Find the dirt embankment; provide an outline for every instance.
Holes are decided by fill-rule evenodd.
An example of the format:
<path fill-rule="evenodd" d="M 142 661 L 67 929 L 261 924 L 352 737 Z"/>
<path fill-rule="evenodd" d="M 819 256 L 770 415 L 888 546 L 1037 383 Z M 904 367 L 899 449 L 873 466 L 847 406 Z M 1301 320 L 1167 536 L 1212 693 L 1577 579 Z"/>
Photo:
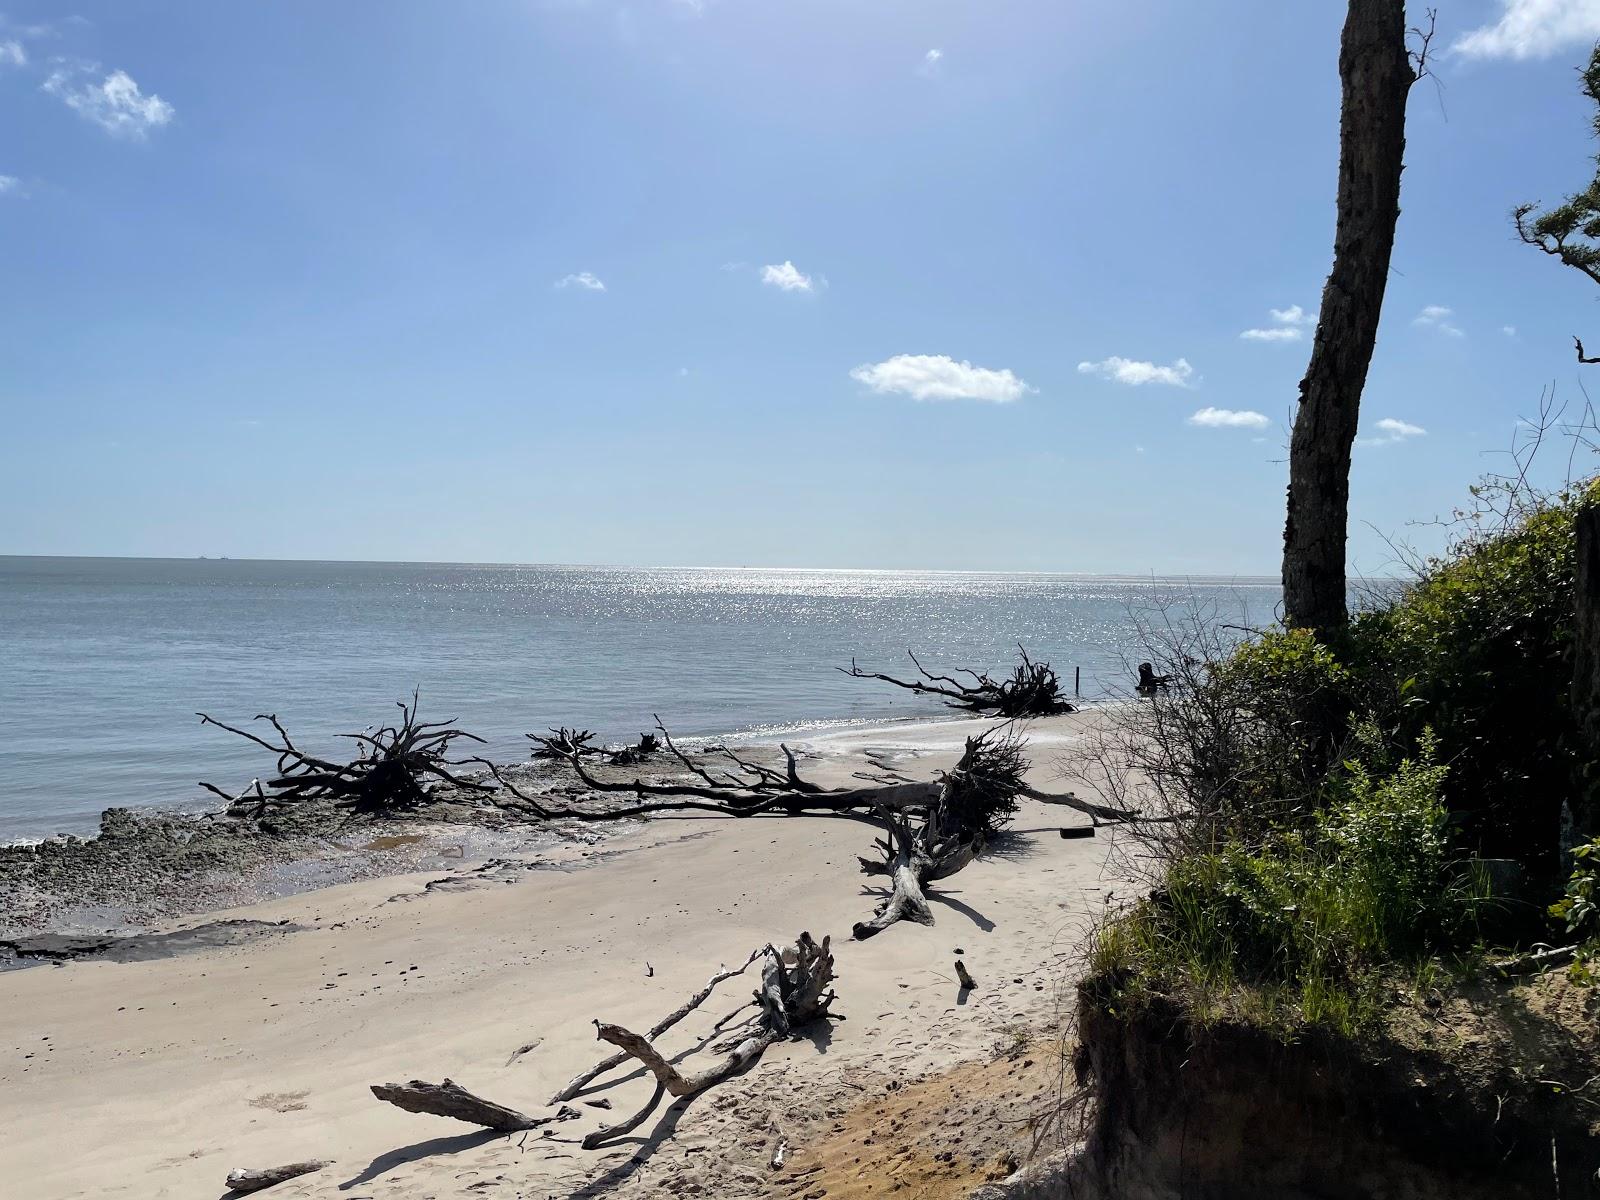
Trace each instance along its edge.
<path fill-rule="evenodd" d="M 1383 1035 L 1363 1044 L 1309 1034 L 1292 1042 L 1261 1028 L 1233 1021 L 1196 1026 L 1178 1006 L 1157 1001 L 1130 1015 L 1117 1013 L 1104 981 L 1089 981 L 1081 993 L 1076 1069 L 1092 1100 L 1085 1141 L 1077 1153 L 1031 1185 L 996 1191 L 1014 1198 L 1065 1194 L 1123 1200 L 1310 1200 L 1334 1196 L 1436 1200 L 1512 1200 L 1595 1195 L 1600 1156 L 1600 1097 L 1592 1094 L 1600 1071 L 1600 995 L 1559 975 L 1516 985 L 1481 984 L 1399 1005 Z"/>

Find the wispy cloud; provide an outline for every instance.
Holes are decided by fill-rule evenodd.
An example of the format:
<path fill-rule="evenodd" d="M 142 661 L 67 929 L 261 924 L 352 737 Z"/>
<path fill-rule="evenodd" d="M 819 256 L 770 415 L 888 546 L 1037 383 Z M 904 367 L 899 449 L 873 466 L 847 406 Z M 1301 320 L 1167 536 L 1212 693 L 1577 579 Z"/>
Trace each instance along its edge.
<path fill-rule="evenodd" d="M 767 265 L 762 268 L 761 279 L 764 284 L 777 287 L 785 291 L 794 291 L 811 292 L 815 289 L 812 277 L 800 272 L 790 260 L 778 265 Z"/>
<path fill-rule="evenodd" d="M 21 181 L 15 176 L 0 174 L 0 196 L 19 196 L 23 194 L 21 188 Z"/>
<path fill-rule="evenodd" d="M 29 60 L 21 41 L 14 40 L 0 40 L 0 66 L 25 66 Z"/>
<path fill-rule="evenodd" d="M 1438 305 L 1425 306 L 1413 321 L 1414 325 L 1425 328 L 1431 328 L 1448 336 L 1460 338 L 1465 336 L 1464 332 L 1453 323 L 1453 310 L 1449 307 Z"/>
<path fill-rule="evenodd" d="M 1131 360 L 1116 355 L 1097 362 L 1079 362 L 1077 371 L 1131 386 L 1154 384 L 1188 387 L 1194 373 L 1191 364 L 1181 356 L 1170 365 L 1163 366 L 1152 362 Z"/>
<path fill-rule="evenodd" d="M 1293 305 L 1285 309 L 1270 309 L 1269 314 L 1272 323 L 1266 327 L 1250 328 L 1242 331 L 1239 336 L 1244 340 L 1267 342 L 1289 342 L 1301 340 L 1305 328 L 1315 324 L 1317 314 L 1307 314 L 1300 305 Z"/>
<path fill-rule="evenodd" d="M 1395 418 L 1383 418 L 1376 422 L 1377 435 L 1358 439 L 1358 444 L 1365 446 L 1379 446 L 1392 444 L 1426 436 L 1427 431 L 1423 427 Z"/>
<path fill-rule="evenodd" d="M 938 73 L 945 55 L 943 49 L 933 48 L 927 51 L 918 66 L 918 74 L 927 77 L 932 77 Z"/>
<path fill-rule="evenodd" d="M 1267 427 L 1271 422 L 1265 414 L 1249 410 L 1231 410 L 1212 407 L 1204 407 L 1193 414 L 1186 420 L 1189 424 L 1202 427 L 1217 428 L 1240 428 L 1259 429 Z"/>
<path fill-rule="evenodd" d="M 1502 334 L 1508 337 L 1515 338 L 1518 332 L 1516 326 L 1507 324 L 1501 327 Z"/>
<path fill-rule="evenodd" d="M 859 366 L 850 371 L 851 377 L 876 392 L 904 394 L 917 401 L 974 400 L 992 403 L 1010 403 L 1035 390 L 1010 370 L 977 367 L 967 361 L 958 362 L 946 355 L 907 355 L 901 354 L 879 363 Z"/>
<path fill-rule="evenodd" d="M 569 274 L 556 281 L 554 287 L 559 288 L 577 287 L 586 290 L 602 292 L 606 291 L 606 284 L 588 270 Z"/>
<path fill-rule="evenodd" d="M 1600 36 L 1600 0 L 1501 0 L 1501 14 L 1498 20 L 1467 32 L 1452 45 L 1454 51 L 1470 57 L 1526 59 L 1546 57 L 1569 48 L 1592 43 Z"/>
<path fill-rule="evenodd" d="M 155 94 L 145 95 L 135 81 L 124 71 L 114 70 L 96 82 L 99 66 L 85 65 L 59 68 L 50 74 L 42 86 L 42 90 L 60 99 L 70 108 L 114 135 L 143 140 L 151 130 L 169 124 L 175 114 L 173 106 Z"/>

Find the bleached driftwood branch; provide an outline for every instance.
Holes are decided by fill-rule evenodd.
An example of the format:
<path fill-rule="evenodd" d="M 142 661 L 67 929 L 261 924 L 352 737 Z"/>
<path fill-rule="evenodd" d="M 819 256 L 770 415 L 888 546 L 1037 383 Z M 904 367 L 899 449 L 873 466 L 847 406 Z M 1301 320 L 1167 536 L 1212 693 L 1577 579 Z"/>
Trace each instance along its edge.
<path fill-rule="evenodd" d="M 621 1122 L 595 1131 L 583 1139 L 583 1147 L 592 1149 L 632 1130 L 650 1115 L 667 1092 L 678 1098 L 693 1096 L 746 1069 L 774 1042 L 792 1036 L 815 1020 L 830 1018 L 829 1007 L 836 996 L 831 987 L 834 976 L 828 937 L 819 944 L 803 931 L 793 946 L 781 952 L 769 945 L 760 952 L 765 955 L 761 987 L 754 994 L 761 1013 L 754 1030 L 732 1047 L 720 1060 L 698 1071 L 684 1073 L 658 1052 L 650 1040 L 622 1027 L 595 1021 L 598 1039 L 618 1046 L 626 1058 L 637 1059 L 656 1079 L 654 1094 L 642 1110 Z"/>

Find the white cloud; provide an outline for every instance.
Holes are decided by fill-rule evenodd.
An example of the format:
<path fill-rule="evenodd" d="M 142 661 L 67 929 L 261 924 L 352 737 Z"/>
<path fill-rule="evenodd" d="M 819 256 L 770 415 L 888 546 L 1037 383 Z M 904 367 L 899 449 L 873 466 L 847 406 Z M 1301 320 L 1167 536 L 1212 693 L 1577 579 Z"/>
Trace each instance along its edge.
<path fill-rule="evenodd" d="M 1163 366 L 1150 362 L 1129 360 L 1118 356 L 1112 356 L 1098 362 L 1080 362 L 1077 368 L 1080 373 L 1096 375 L 1105 379 L 1132 386 L 1154 383 L 1183 387 L 1187 387 L 1193 375 L 1193 369 L 1186 359 L 1180 357 L 1171 365 Z"/>
<path fill-rule="evenodd" d="M 1412 322 L 1416 326 L 1433 329 L 1452 337 L 1460 338 L 1465 336 L 1464 332 L 1452 323 L 1453 309 L 1439 305 L 1427 305 Z"/>
<path fill-rule="evenodd" d="M 49 75 L 41 89 L 61 99 L 68 107 L 115 135 L 143 139 L 151 129 L 169 124 L 175 112 L 173 106 L 156 95 L 144 95 L 138 85 L 125 71 L 117 70 L 107 74 L 100 83 L 84 77 L 99 69 L 94 67 L 60 68 Z"/>
<path fill-rule="evenodd" d="M 1453 44 L 1452 50 L 1471 57 L 1527 59 L 1547 57 L 1568 48 L 1594 42 L 1600 35 L 1600 0 L 1501 0 L 1502 12 L 1498 21 L 1467 32 Z"/>
<path fill-rule="evenodd" d="M 21 183 L 17 177 L 8 175 L 0 175 L 0 196 L 9 195 L 21 195 Z"/>
<path fill-rule="evenodd" d="M 1505 336 L 1515 338 L 1517 335 L 1517 328 L 1513 325 L 1503 325 L 1500 330 Z"/>
<path fill-rule="evenodd" d="M 21 43 L 16 40 L 5 40 L 0 42 L 0 66 L 25 66 L 29 60 Z"/>
<path fill-rule="evenodd" d="M 926 77 L 930 77 L 936 74 L 944 57 L 943 49 L 934 48 L 927 51 L 918 67 L 918 73 Z"/>
<path fill-rule="evenodd" d="M 1397 443 L 1414 438 L 1426 436 L 1426 431 L 1423 427 L 1395 418 L 1384 418 L 1376 421 L 1376 429 L 1381 432 L 1376 436 L 1358 439 L 1358 444 L 1366 446 L 1379 446 Z"/>
<path fill-rule="evenodd" d="M 775 286 L 785 291 L 796 291 L 811 292 L 814 288 L 813 278 L 799 271 L 791 261 L 787 260 L 780 265 L 767 265 L 762 268 L 761 280 L 764 284 Z"/>
<path fill-rule="evenodd" d="M 1286 309 L 1269 309 L 1269 315 L 1273 323 L 1270 327 L 1245 329 L 1239 336 L 1244 340 L 1268 342 L 1288 342 L 1301 340 L 1304 327 L 1315 325 L 1316 314 L 1307 314 L 1300 305 L 1293 305 Z"/>
<path fill-rule="evenodd" d="M 574 286 L 587 290 L 604 292 L 606 288 L 605 283 L 589 271 L 583 271 L 566 275 L 555 283 L 555 288 L 565 288 Z"/>
<path fill-rule="evenodd" d="M 878 393 L 900 393 L 919 401 L 966 399 L 995 403 L 1008 403 L 1018 399 L 1027 392 L 1036 391 L 1008 369 L 997 370 L 973 366 L 969 361 L 958 362 L 946 355 L 907 355 L 901 354 L 879 363 L 859 366 L 850 371 L 851 377 Z"/>
<path fill-rule="evenodd" d="M 1230 410 L 1211 407 L 1204 407 L 1188 418 L 1188 423 L 1197 426 L 1215 428 L 1245 428 L 1258 429 L 1267 427 L 1270 423 L 1269 418 L 1261 413 L 1248 410 Z"/>

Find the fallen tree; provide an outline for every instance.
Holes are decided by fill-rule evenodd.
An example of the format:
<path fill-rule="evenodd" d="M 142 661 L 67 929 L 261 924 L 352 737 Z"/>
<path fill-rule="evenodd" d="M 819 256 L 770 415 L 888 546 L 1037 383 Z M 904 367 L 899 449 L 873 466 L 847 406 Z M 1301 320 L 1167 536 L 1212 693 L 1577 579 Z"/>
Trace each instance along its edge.
<path fill-rule="evenodd" d="M 924 891 L 931 884 L 959 872 L 983 851 L 990 837 L 1014 815 L 1028 765 L 1019 740 L 1009 730 L 997 736 L 991 730 L 967 739 L 963 756 L 952 770 L 940 777 L 937 795 L 916 815 L 883 807 L 877 812 L 886 836 L 876 842 L 883 855 L 882 860 L 859 859 L 863 873 L 887 876 L 891 880 L 889 893 L 880 903 L 871 919 L 855 924 L 852 936 L 861 941 L 904 919 L 931 925 L 934 919 Z"/>
<path fill-rule="evenodd" d="M 613 765 L 629 765 L 648 759 L 662 748 L 658 734 L 649 732 L 641 733 L 637 743 L 616 747 L 594 746 L 595 734 L 588 730 L 570 729 L 563 726 L 548 730 L 548 736 L 528 732 L 524 736 L 536 745 L 530 756 L 535 759 L 567 759 L 575 755 L 603 758 Z"/>
<path fill-rule="evenodd" d="M 836 668 L 855 678 L 878 680 L 918 694 L 939 697 L 950 707 L 1009 718 L 1048 716 L 1075 712 L 1075 706 L 1066 700 L 1060 678 L 1048 662 L 1034 662 L 1025 648 L 1018 646 L 1019 660 L 1009 677 L 996 680 L 985 673 L 959 667 L 954 675 L 938 675 L 928 671 L 913 652 L 907 653 L 917 670 L 920 678 L 906 679 L 861 669 L 853 658 L 850 668 Z M 970 682 L 964 682 L 955 675 L 970 677 Z"/>
<path fill-rule="evenodd" d="M 644 1107 L 628 1119 L 594 1131 L 582 1140 L 584 1148 L 592 1149 L 632 1131 L 654 1111 L 666 1093 L 680 1099 L 694 1096 L 750 1067 L 775 1041 L 795 1036 L 809 1024 L 824 1019 L 842 1019 L 828 1010 L 836 995 L 831 987 L 834 977 L 829 937 L 818 943 L 806 932 L 801 932 L 793 946 L 780 951 L 770 944 L 759 953 L 764 956 L 762 983 L 753 996 L 760 1011 L 753 1029 L 740 1038 L 717 1062 L 696 1072 L 685 1073 L 666 1059 L 647 1038 L 625 1028 L 596 1020 L 597 1038 L 620 1048 L 623 1060 L 636 1059 L 656 1080 L 655 1092 Z"/>
<path fill-rule="evenodd" d="M 449 758 L 450 745 L 460 739 L 480 743 L 484 740 L 455 727 L 453 721 L 423 722 L 418 718 L 419 694 L 415 692 L 410 703 L 400 701 L 401 721 L 364 732 L 337 735 L 358 743 L 357 757 L 343 764 L 300 751 L 275 714 L 259 714 L 253 719 L 269 723 L 277 741 L 225 723 L 203 713 L 198 714 L 203 724 L 213 725 L 262 747 L 277 756 L 276 774 L 264 783 L 258 780 L 234 796 L 203 780 L 198 785 L 228 802 L 228 814 L 260 817 L 275 808 L 303 801 L 325 801 L 366 814 L 382 814 L 415 808 L 426 802 L 439 781 L 467 791 L 489 791 L 488 785 L 456 776 L 449 768 L 466 765 L 466 761 Z"/>
<path fill-rule="evenodd" d="M 855 937 L 869 937 L 903 919 L 932 924 L 925 889 L 961 870 L 983 852 L 990 838 L 1015 814 L 1019 797 L 1075 809 L 1099 823 L 1135 820 L 1133 812 L 1085 802 L 1070 794 L 1043 793 L 1024 782 L 1028 764 L 1022 739 L 1009 724 L 970 736 L 956 766 L 928 781 L 878 775 L 870 786 L 825 789 L 801 777 L 794 751 L 780 744 L 785 763 L 781 770 L 717 745 L 699 762 L 683 752 L 657 717 L 662 743 L 684 772 L 679 777 L 653 781 L 643 778 L 605 779 L 595 775 L 575 748 L 565 759 L 582 785 L 592 793 L 633 795 L 637 803 L 608 809 L 554 804 L 550 795 L 527 792 L 489 760 L 478 760 L 502 786 L 489 802 L 524 819 L 595 822 L 694 810 L 738 818 L 787 815 L 838 816 L 873 820 L 882 826 L 882 861 L 860 859 L 864 873 L 890 877 L 890 891 L 869 920 L 856 924 Z"/>

